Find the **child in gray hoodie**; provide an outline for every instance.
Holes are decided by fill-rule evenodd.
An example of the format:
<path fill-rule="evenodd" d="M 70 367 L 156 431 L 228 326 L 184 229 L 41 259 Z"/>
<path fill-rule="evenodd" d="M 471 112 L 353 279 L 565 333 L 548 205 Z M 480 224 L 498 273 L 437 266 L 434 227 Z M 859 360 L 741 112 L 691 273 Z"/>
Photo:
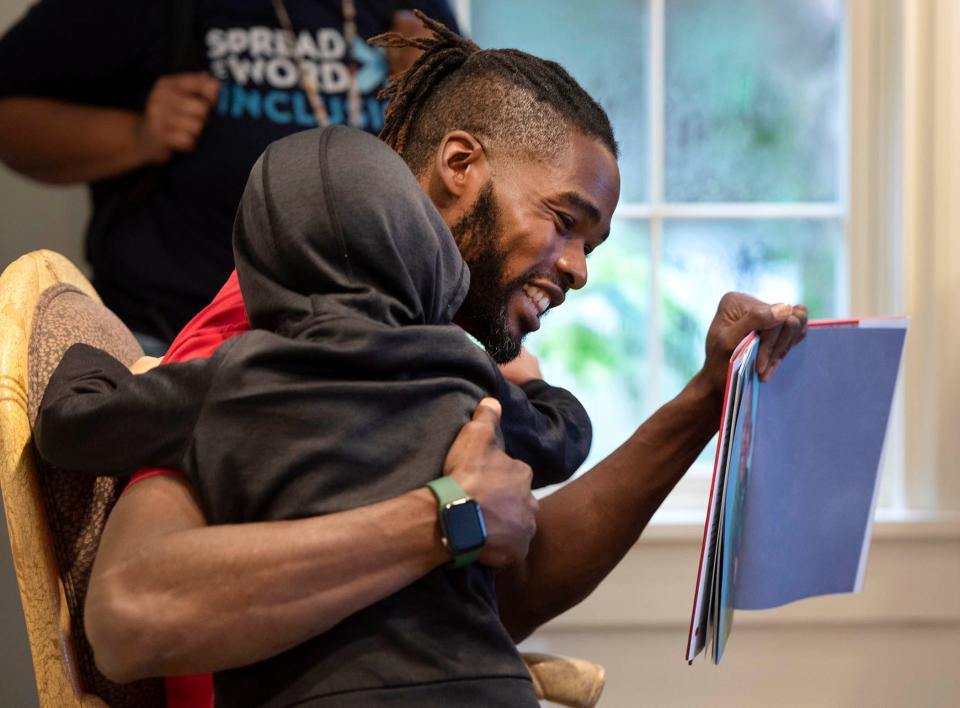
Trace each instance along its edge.
<path fill-rule="evenodd" d="M 451 321 L 467 293 L 470 274 L 446 225 L 401 158 L 379 140 L 349 128 L 332 127 L 293 135 L 270 146 L 252 170 L 233 230 L 236 267 L 252 331 L 225 342 L 209 359 L 170 364 L 136 377 L 109 355 L 81 344 L 70 348 L 48 385 L 34 431 L 40 455 L 60 468 L 123 475 L 145 466 L 181 469 L 195 486 L 208 521 L 215 524 L 299 518 L 336 512 L 389 499 L 421 486 L 440 475 L 446 452 L 482 396 L 497 396 L 503 405 L 502 425 L 507 453 L 531 465 L 537 486 L 567 479 L 587 455 L 592 430 L 585 411 L 571 394 L 536 380 L 521 388 L 507 382 L 491 358 Z M 373 699 L 382 691 L 402 690 L 412 704 L 436 701 L 461 680 L 482 683 L 477 697 L 489 703 L 501 694 L 518 706 L 516 681 L 527 673 L 498 617 L 491 569 L 474 565 L 459 570 L 437 569 L 405 589 L 348 618 L 328 632 L 271 659 L 214 676 L 217 701 L 227 705 L 256 705 L 281 695 L 278 705 L 324 705 L 347 692 Z M 458 691 L 451 704 L 467 705 Z M 362 641 L 364 652 L 350 650 Z"/>

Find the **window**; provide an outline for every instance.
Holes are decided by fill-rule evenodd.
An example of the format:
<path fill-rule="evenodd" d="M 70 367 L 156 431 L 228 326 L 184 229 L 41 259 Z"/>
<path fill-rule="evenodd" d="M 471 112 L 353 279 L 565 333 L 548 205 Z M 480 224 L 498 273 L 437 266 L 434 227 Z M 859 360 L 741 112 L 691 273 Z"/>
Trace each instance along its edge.
<path fill-rule="evenodd" d="M 846 277 L 846 158 L 844 54 L 844 9 L 842 0 L 662 0 L 606 2 L 485 0 L 471 4 L 471 33 L 482 47 L 511 46 L 560 62 L 608 110 L 621 148 L 622 194 L 609 241 L 589 261 L 590 285 L 570 298 L 527 343 L 540 358 L 548 380 L 575 390 L 591 413 L 597 437 L 586 470 L 623 441 L 656 407 L 675 395 L 702 364 L 705 333 L 722 293 L 740 289 L 768 301 L 806 302 L 813 318 L 833 317 L 849 311 Z M 673 504 L 702 507 L 714 453 L 711 445 L 672 497 Z"/>

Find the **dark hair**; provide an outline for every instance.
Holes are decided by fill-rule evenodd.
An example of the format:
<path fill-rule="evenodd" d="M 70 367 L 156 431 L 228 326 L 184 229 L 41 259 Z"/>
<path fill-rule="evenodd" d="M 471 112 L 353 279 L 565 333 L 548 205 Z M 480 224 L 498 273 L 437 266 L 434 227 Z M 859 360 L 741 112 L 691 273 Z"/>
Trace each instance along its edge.
<path fill-rule="evenodd" d="M 472 41 L 457 34 L 415 9 L 416 15 L 432 33 L 431 37 L 408 38 L 392 32 L 370 38 L 373 45 L 392 48 L 415 47 L 424 52 L 407 71 L 391 77 L 389 84 L 379 95 L 390 99 L 380 137 L 403 157 L 415 174 L 422 174 L 442 138 L 449 131 L 460 129 L 475 135 L 487 149 L 502 150 L 505 154 L 521 152 L 530 158 L 549 158 L 558 156 L 570 128 L 599 141 L 618 157 L 618 148 L 606 113 L 559 64 L 513 49 L 482 50 Z"/>

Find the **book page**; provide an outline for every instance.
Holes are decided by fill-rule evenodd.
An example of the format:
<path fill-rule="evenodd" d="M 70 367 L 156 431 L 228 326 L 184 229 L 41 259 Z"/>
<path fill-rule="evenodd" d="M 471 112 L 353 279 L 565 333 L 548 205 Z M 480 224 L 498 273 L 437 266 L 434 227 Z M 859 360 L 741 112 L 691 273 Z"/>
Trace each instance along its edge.
<path fill-rule="evenodd" d="M 742 514 L 742 540 L 734 561 L 733 608 L 760 609 L 782 605 L 808 596 L 855 591 L 875 493 L 880 458 L 906 331 L 901 328 L 862 328 L 854 326 L 810 327 L 806 340 L 794 347 L 770 382 L 759 386 L 752 466 L 747 477 Z"/>

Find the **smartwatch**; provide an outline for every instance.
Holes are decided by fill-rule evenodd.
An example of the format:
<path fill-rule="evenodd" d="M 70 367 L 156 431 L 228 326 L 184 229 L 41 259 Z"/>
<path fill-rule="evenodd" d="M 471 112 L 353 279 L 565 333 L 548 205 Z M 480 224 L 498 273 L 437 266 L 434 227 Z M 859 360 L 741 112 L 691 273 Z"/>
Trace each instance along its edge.
<path fill-rule="evenodd" d="M 431 481 L 426 485 L 436 497 L 438 504 L 438 515 L 442 541 L 452 557 L 449 567 L 458 568 L 468 565 L 477 559 L 487 539 L 487 532 L 480 505 L 473 499 L 450 477 L 445 476 Z"/>

